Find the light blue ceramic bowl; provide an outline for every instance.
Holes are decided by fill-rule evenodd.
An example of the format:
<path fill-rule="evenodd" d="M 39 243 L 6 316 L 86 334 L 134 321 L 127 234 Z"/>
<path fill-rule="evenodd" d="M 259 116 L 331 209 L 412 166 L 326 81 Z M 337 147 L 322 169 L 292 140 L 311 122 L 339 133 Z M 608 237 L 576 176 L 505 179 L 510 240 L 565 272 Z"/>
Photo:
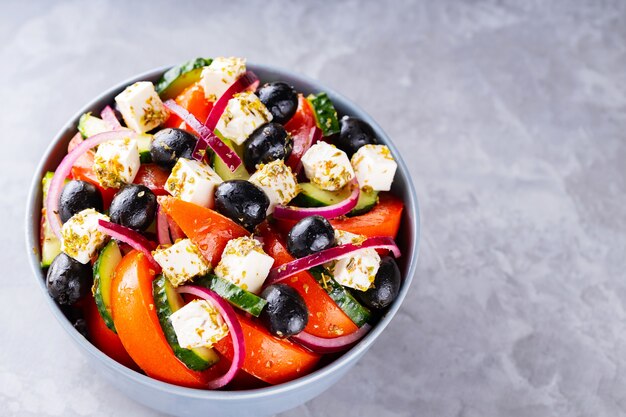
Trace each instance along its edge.
<path fill-rule="evenodd" d="M 380 140 L 389 146 L 399 166 L 392 191 L 403 199 L 406 205 L 401 228 L 397 241 L 403 253 L 398 262 L 404 278 L 399 296 L 370 333 L 355 346 L 333 362 L 309 375 L 290 382 L 267 388 L 233 392 L 209 391 L 185 388 L 158 381 L 129 369 L 107 357 L 76 331 L 47 293 L 44 274 L 39 266 L 39 227 L 41 203 L 41 190 L 40 181 L 44 173 L 55 169 L 65 154 L 69 140 L 75 134 L 78 118 L 87 111 L 98 112 L 129 84 L 143 80 L 156 81 L 167 68 L 156 69 L 139 75 L 123 82 L 105 92 L 83 108 L 64 126 L 51 142 L 34 174 L 30 192 L 26 218 L 26 236 L 28 256 L 43 298 L 62 327 L 86 356 L 92 366 L 122 392 L 131 398 L 158 411 L 174 415 L 195 417 L 204 415 L 245 417 L 271 415 L 297 406 L 315 397 L 329 388 L 348 372 L 367 351 L 381 334 L 400 308 L 412 281 L 416 268 L 420 230 L 420 221 L 417 198 L 409 171 L 396 147 L 379 125 L 361 109 L 339 94 L 309 78 L 292 72 L 268 66 L 248 65 L 263 82 L 277 80 L 286 81 L 305 94 L 321 91 L 327 92 L 340 113 L 355 116 L 366 121 L 372 126 Z"/>

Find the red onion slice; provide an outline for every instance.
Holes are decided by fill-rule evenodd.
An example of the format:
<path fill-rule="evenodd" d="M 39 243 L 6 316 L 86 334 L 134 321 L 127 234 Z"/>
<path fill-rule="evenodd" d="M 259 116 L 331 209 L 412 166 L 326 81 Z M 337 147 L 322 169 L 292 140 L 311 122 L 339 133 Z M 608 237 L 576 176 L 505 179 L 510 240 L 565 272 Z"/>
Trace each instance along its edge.
<path fill-rule="evenodd" d="M 229 168 L 233 173 L 241 164 L 241 160 L 238 155 L 213 133 L 213 131 L 199 121 L 196 117 L 174 101 L 170 99 L 163 103 L 166 107 L 180 118 L 199 135 L 199 139 L 194 150 L 193 157 L 198 160 L 204 160 L 204 153 L 199 151 L 205 150 L 208 145 L 215 153 Z"/>
<path fill-rule="evenodd" d="M 173 243 L 170 236 L 169 225 L 167 218 L 167 214 L 163 212 L 160 204 L 157 209 L 156 222 L 156 228 L 158 240 L 159 245 L 169 245 Z"/>
<path fill-rule="evenodd" d="M 298 175 L 302 168 L 301 158 L 311 146 L 317 142 L 323 137 L 323 131 L 316 126 L 314 126 L 307 132 L 302 132 L 293 136 L 293 149 L 291 154 L 287 161 L 287 165 L 291 168 L 294 174 Z"/>
<path fill-rule="evenodd" d="M 349 348 L 361 339 L 370 331 L 372 327 L 366 323 L 355 332 L 347 335 L 334 338 L 323 338 L 312 335 L 303 331 L 300 333 L 291 337 L 291 339 L 302 345 L 316 353 L 332 353 L 346 350 Z"/>
<path fill-rule="evenodd" d="M 360 188 L 356 179 L 356 178 L 351 181 L 352 192 L 348 198 L 336 204 L 330 206 L 309 208 L 278 205 L 275 209 L 273 215 L 276 219 L 299 220 L 312 215 L 319 215 L 328 219 L 332 219 L 344 215 L 348 213 L 357 205 L 360 193 Z"/>
<path fill-rule="evenodd" d="M 194 295 L 210 302 L 221 314 L 229 329 L 233 344 L 234 355 L 229 369 L 225 374 L 213 380 L 208 382 L 207 389 L 217 389 L 223 387 L 233 379 L 237 372 L 243 365 L 245 357 L 245 347 L 243 330 L 235 312 L 231 306 L 222 298 L 210 289 L 192 285 L 185 285 L 177 288 L 177 292 Z"/>
<path fill-rule="evenodd" d="M 360 244 L 356 244 L 350 243 L 330 248 L 284 264 L 271 270 L 265 285 L 273 284 L 298 273 L 339 258 L 353 252 L 363 249 L 371 248 L 376 249 L 386 249 L 391 250 L 396 258 L 401 256 L 400 250 L 391 237 L 371 237 L 366 239 Z"/>
<path fill-rule="evenodd" d="M 214 131 L 220 118 L 224 111 L 230 99 L 236 94 L 244 91 L 247 89 L 256 89 L 255 85 L 258 85 L 259 79 L 253 72 L 248 70 L 229 87 L 219 98 L 215 103 L 205 122 L 206 127 L 212 131 Z"/>
<path fill-rule="evenodd" d="M 57 168 L 51 181 L 47 199 L 45 203 L 47 210 L 48 221 L 53 231 L 58 238 L 61 239 L 61 228 L 62 224 L 58 214 L 60 196 L 65 180 L 69 175 L 72 167 L 79 158 L 85 153 L 101 143 L 113 140 L 120 140 L 126 138 L 135 139 L 136 135 L 133 131 L 123 128 L 114 131 L 97 134 L 87 139 L 79 144 L 70 152 L 65 156 Z"/>
<path fill-rule="evenodd" d="M 102 220 L 98 220 L 98 229 L 115 239 L 128 244 L 134 249 L 140 251 L 144 254 L 155 269 L 156 274 L 161 272 L 161 267 L 152 256 L 151 251 L 155 249 L 156 245 L 137 232 L 129 228 L 110 222 Z"/>
<path fill-rule="evenodd" d="M 112 130 L 116 130 L 122 128 L 122 126 L 116 116 L 115 113 L 111 107 L 107 105 L 101 112 L 100 114 L 102 118 Z"/>

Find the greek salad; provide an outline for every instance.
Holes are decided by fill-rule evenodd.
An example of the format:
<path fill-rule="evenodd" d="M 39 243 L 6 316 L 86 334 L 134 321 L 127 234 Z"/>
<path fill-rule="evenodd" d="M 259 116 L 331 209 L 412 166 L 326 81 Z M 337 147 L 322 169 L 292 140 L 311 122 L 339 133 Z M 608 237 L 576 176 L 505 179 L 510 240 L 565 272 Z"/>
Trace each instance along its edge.
<path fill-rule="evenodd" d="M 242 389 L 282 383 L 310 373 L 360 341 L 398 294 L 402 279 L 396 260 L 401 255 L 396 243 L 404 202 L 390 192 L 397 166 L 388 147 L 380 143 L 370 125 L 350 115 L 339 115 L 327 93 L 304 94 L 282 80 L 262 83 L 241 58 L 213 58 L 198 58 L 167 70 L 157 82 L 141 81 L 128 86 L 98 113 L 83 114 L 61 164 L 42 178 L 41 262 L 50 296 L 58 303 L 75 326 L 91 343 L 117 362 L 164 382 L 200 389 Z"/>

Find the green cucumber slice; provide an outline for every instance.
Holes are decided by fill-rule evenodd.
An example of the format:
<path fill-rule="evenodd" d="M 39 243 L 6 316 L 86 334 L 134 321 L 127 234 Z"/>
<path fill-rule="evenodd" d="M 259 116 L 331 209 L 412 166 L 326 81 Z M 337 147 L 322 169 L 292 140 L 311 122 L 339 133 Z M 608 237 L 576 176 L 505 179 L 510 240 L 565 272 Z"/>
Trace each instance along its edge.
<path fill-rule="evenodd" d="M 248 180 L 250 178 L 250 174 L 247 171 L 243 163 L 233 172 L 231 172 L 227 165 L 217 156 L 213 154 L 213 168 L 216 173 L 221 177 L 223 181 L 238 179 Z M 219 132 L 215 132 L 218 136 L 226 145 L 237 153 L 241 157 L 242 153 L 242 149 L 239 149 L 239 147 L 228 139 L 224 138 Z"/>
<path fill-rule="evenodd" d="M 140 163 L 151 163 L 152 161 L 150 150 L 153 138 L 153 136 L 149 134 L 141 134 L 136 139 L 140 156 Z"/>
<path fill-rule="evenodd" d="M 101 251 L 98 258 L 93 267 L 94 274 L 94 278 L 92 290 L 97 308 L 107 327 L 113 331 L 116 332 L 111 312 L 111 284 L 114 274 L 116 268 L 122 259 L 122 255 L 118 245 L 113 239 Z"/>
<path fill-rule="evenodd" d="M 370 320 L 371 316 L 371 311 L 356 300 L 350 291 L 335 281 L 330 273 L 322 267 L 316 267 L 309 270 L 312 275 L 341 309 L 359 328 Z"/>
<path fill-rule="evenodd" d="M 93 115 L 89 112 L 82 115 L 79 120 L 78 126 L 78 130 L 81 134 L 83 138 L 87 138 L 97 134 L 111 130 L 105 121 Z"/>
<path fill-rule="evenodd" d="M 212 58 L 196 58 L 176 66 L 165 72 L 155 86 L 156 91 L 163 100 L 173 98 L 180 94 L 185 88 L 199 80 L 203 67 L 211 65 Z"/>
<path fill-rule="evenodd" d="M 323 136 L 327 137 L 339 132 L 340 128 L 336 109 L 328 96 L 325 92 L 321 92 L 316 95 L 311 94 L 307 98 L 313 109 L 318 127 L 322 130 Z"/>
<path fill-rule="evenodd" d="M 43 208 L 42 211 L 41 246 L 41 267 L 44 268 L 49 267 L 53 260 L 61 251 L 61 243 L 54 233 L 48 221 L 45 210 Z M 51 181 L 54 175 L 54 172 L 46 172 L 42 180 L 43 201 L 46 201 Z"/>
<path fill-rule="evenodd" d="M 153 282 L 153 295 L 157 313 L 163 332 L 175 355 L 181 361 L 190 369 L 198 371 L 205 370 L 219 361 L 219 357 L 213 349 L 205 347 L 189 349 L 184 348 L 179 345 L 177 337 L 169 318 L 175 312 L 184 306 L 183 298 L 176 291 L 169 281 L 164 275 L 159 275 Z"/>
<path fill-rule="evenodd" d="M 322 207 L 336 204 L 348 198 L 350 194 L 350 190 L 346 188 L 336 191 L 330 191 L 324 190 L 311 183 L 299 183 L 300 193 L 292 200 L 292 204 L 302 207 Z M 378 200 L 378 192 L 371 190 L 365 191 L 361 190 L 357 204 L 346 216 L 353 216 L 363 214 L 371 210 L 376 204 Z"/>
<path fill-rule="evenodd" d="M 196 283 L 212 290 L 226 300 L 232 305 L 257 317 L 260 315 L 262 310 L 267 303 L 264 299 L 220 277 L 213 275 L 208 275 L 197 280 Z"/>

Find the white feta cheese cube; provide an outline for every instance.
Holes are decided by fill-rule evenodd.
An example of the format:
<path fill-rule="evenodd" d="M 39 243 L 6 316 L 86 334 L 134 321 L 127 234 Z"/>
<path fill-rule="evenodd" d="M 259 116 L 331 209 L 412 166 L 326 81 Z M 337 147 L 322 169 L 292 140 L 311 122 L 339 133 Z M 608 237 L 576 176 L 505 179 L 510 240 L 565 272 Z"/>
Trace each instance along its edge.
<path fill-rule="evenodd" d="M 209 208 L 214 207 L 214 195 L 216 187 L 223 182 L 221 177 L 209 166 L 199 161 L 179 158 L 166 182 L 166 190 L 172 195 L 185 201 Z"/>
<path fill-rule="evenodd" d="M 137 141 L 126 138 L 122 140 L 114 140 L 100 144 L 95 154 L 93 165 L 93 169 L 100 184 L 104 187 L 118 188 L 125 184 L 132 183 L 140 167 L 140 156 Z"/>
<path fill-rule="evenodd" d="M 105 244 L 108 239 L 107 235 L 98 229 L 98 220 L 102 220 L 109 221 L 109 217 L 96 211 L 90 207 L 72 216 L 68 221 L 63 224 L 61 231 L 61 250 L 69 256 L 81 263 L 86 264 L 90 262 L 91 258 L 95 256 L 98 250 Z"/>
<path fill-rule="evenodd" d="M 353 252 L 330 262 L 325 265 L 333 275 L 334 279 L 340 284 L 357 290 L 364 291 L 370 288 L 373 283 L 379 268 L 381 259 L 375 249 L 368 248 Z M 352 243 L 357 245 L 363 242 L 367 237 L 339 230 L 335 230 L 335 236 L 337 245 Z"/>
<path fill-rule="evenodd" d="M 163 273 L 174 286 L 178 286 L 192 279 L 197 276 L 206 275 L 210 270 L 210 266 L 198 249 L 189 239 L 181 239 L 171 246 L 164 248 L 159 248 L 152 252 L 155 261 L 161 266 Z"/>
<path fill-rule="evenodd" d="M 127 127 L 139 133 L 144 133 L 158 126 L 167 119 L 168 114 L 160 98 L 151 82 L 143 81 L 132 84 L 114 98 L 122 115 Z"/>
<path fill-rule="evenodd" d="M 389 191 L 391 187 L 397 167 L 397 165 L 388 147 L 384 145 L 375 145 L 370 144 L 360 147 L 352 157 L 351 162 L 360 187 L 368 187 L 376 191 Z"/>
<path fill-rule="evenodd" d="M 353 179 L 355 174 L 348 158 L 345 152 L 325 142 L 318 142 L 312 146 L 306 151 L 301 160 L 306 176 L 310 181 L 325 190 L 334 191 L 341 189 Z"/>
<path fill-rule="evenodd" d="M 229 330 L 220 313 L 211 303 L 205 300 L 194 299 L 178 310 L 169 317 L 180 346 L 187 349 L 203 347 L 210 347 L 228 335 Z"/>
<path fill-rule="evenodd" d="M 203 69 L 201 75 L 200 84 L 203 88 L 206 98 L 211 101 L 216 101 L 228 88 L 231 85 L 246 72 L 246 60 L 243 58 L 229 57 L 231 58 L 222 57 L 218 57 L 213 60 L 211 64 Z"/>
<path fill-rule="evenodd" d="M 216 275 L 231 282 L 245 290 L 255 293 L 259 292 L 273 265 L 274 259 L 263 251 L 261 243 L 253 238 L 247 237 L 242 237 L 230 240 L 225 247 L 220 261 L 214 271 Z"/>
<path fill-rule="evenodd" d="M 254 93 L 246 92 L 242 92 L 233 96 L 228 103 L 215 128 L 226 138 L 233 141 L 240 146 L 256 128 L 272 120 L 272 115 L 261 101 Z"/>
<path fill-rule="evenodd" d="M 268 197 L 270 204 L 267 211 L 268 215 L 272 213 L 277 205 L 289 203 L 298 193 L 297 180 L 290 167 L 286 165 L 283 160 L 277 160 L 258 166 L 257 170 L 248 180 L 262 189 Z"/>

